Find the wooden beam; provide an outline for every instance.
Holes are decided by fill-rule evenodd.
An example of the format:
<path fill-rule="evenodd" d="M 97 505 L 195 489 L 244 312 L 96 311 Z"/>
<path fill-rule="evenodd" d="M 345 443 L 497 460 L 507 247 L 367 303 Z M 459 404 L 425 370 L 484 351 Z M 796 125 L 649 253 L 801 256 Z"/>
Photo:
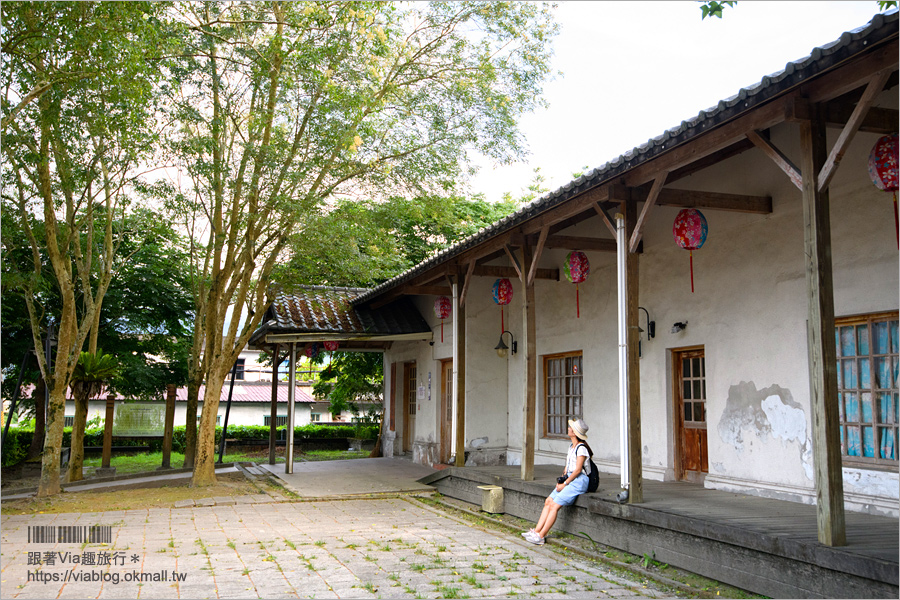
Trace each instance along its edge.
<path fill-rule="evenodd" d="M 581 250 L 611 252 L 616 252 L 616 244 L 615 239 L 573 236 L 552 235 L 547 238 L 544 245 L 545 248 L 550 248 L 574 250 Z M 513 240 L 520 241 L 520 245 L 536 245 L 537 239 L 533 236 L 521 236 Z"/>
<path fill-rule="evenodd" d="M 475 261 L 470 261 L 464 274 L 460 275 L 463 279 L 463 283 L 459 298 L 459 303 L 461 308 L 465 306 L 465 302 L 471 279 L 475 266 Z"/>
<path fill-rule="evenodd" d="M 758 148 L 775 163 L 777 167 L 785 173 L 798 189 L 802 189 L 802 175 L 792 161 L 759 132 L 754 130 L 746 133 L 747 138 Z"/>
<path fill-rule="evenodd" d="M 473 274 L 474 276 L 485 277 L 510 278 L 510 279 L 518 277 L 517 272 L 513 267 L 485 265 L 475 267 Z M 543 279 L 559 281 L 560 277 L 559 269 L 536 269 L 535 279 Z"/>
<path fill-rule="evenodd" d="M 821 77 L 816 77 L 800 86 L 800 95 L 806 98 L 813 104 L 817 104 L 835 99 L 864 85 L 875 74 L 885 69 L 897 70 L 900 53 L 900 46 L 896 37 L 878 49 L 843 65 Z"/>
<path fill-rule="evenodd" d="M 859 127 L 859 132 L 871 133 L 886 135 L 897 132 L 900 118 L 900 110 L 877 107 L 871 107 L 862 120 Z M 857 103 L 842 103 L 830 103 L 820 106 L 826 126 L 842 128 L 848 123 Z"/>
<path fill-rule="evenodd" d="M 629 245 L 629 252 L 634 254 L 641 239 L 643 231 L 649 211 L 656 203 L 658 197 L 666 181 L 669 172 L 662 172 L 657 175 L 632 232 L 631 233 Z"/>
<path fill-rule="evenodd" d="M 445 295 L 450 295 L 452 291 L 449 285 L 445 286 L 438 285 L 430 286 L 413 286 L 411 285 L 402 287 L 402 293 L 405 295 L 436 295 L 440 296 Z"/>
<path fill-rule="evenodd" d="M 818 536 L 819 542 L 831 546 L 846 545 L 842 466 L 836 362 L 834 311 L 833 270 L 831 258 L 829 192 L 820 188 L 817 179 L 825 160 L 826 151 L 825 128 L 820 119 L 800 123 L 801 165 L 803 176 L 803 208 L 808 308 L 807 324 L 814 474 L 816 484 Z"/>
<path fill-rule="evenodd" d="M 612 234 L 614 240 L 616 235 L 616 229 L 613 223 L 611 217 L 603 206 L 599 203 L 595 202 L 592 206 L 596 212 L 601 218 L 606 225 L 608 229 Z"/>
<path fill-rule="evenodd" d="M 512 267 L 515 271 L 519 280 L 524 282 L 523 275 L 523 270 L 520 264 L 518 259 L 513 251 L 509 245 L 505 245 L 504 248 L 512 264 Z"/>
<path fill-rule="evenodd" d="M 772 214 L 772 197 L 756 196 L 664 188 L 660 193 L 656 204 L 662 206 L 670 206 L 684 208 L 700 208 L 725 211 L 758 214 Z"/>
<path fill-rule="evenodd" d="M 595 202 L 605 202 L 608 198 L 608 186 L 604 185 L 590 189 L 543 213 L 523 224 L 522 232 L 528 234 L 537 233 L 546 225 L 554 225 L 590 209 Z"/>
<path fill-rule="evenodd" d="M 846 125 L 843 129 L 829 155 L 822 167 L 818 177 L 818 183 L 820 191 L 825 189 L 829 184 L 835 173 L 849 145 L 859 128 L 867 112 L 883 89 L 886 82 L 892 71 L 891 69 L 887 69 L 872 76 L 867 85 L 863 94 Z"/>
<path fill-rule="evenodd" d="M 639 256 L 631 251 L 626 254 L 626 347 L 628 367 L 628 433 L 629 479 L 630 483 L 628 504 L 643 503 L 642 464 L 641 412 L 640 394 L 639 327 Z M 636 202 L 633 196 L 621 204 L 621 210 L 625 217 L 625 230 L 626 238 L 630 233 L 633 241 L 638 224 Z"/>
<path fill-rule="evenodd" d="M 457 403 L 456 408 L 456 432 L 455 455 L 455 467 L 465 467 L 465 440 L 466 416 L 466 312 L 460 298 L 457 308 L 456 329 L 454 333 L 454 338 L 456 359 L 454 366 L 456 373 L 456 379 L 454 383 Z M 457 288 L 459 290 L 460 280 L 465 280 L 467 285 L 474 261 L 469 264 L 468 273 L 464 272 L 462 267 L 458 267 Z"/>
<path fill-rule="evenodd" d="M 532 481 L 534 477 L 536 409 L 537 377 L 535 295 L 534 284 L 524 286 L 523 317 L 523 328 L 525 340 L 525 372 L 523 414 L 523 434 L 521 468 L 521 477 L 523 481 Z M 523 265 L 526 270 L 530 268 L 533 260 L 531 247 L 526 245 L 523 249 Z"/>
<path fill-rule="evenodd" d="M 540 260 L 547 238 L 549 230 L 549 225 L 545 225 L 540 232 L 538 240 L 534 250 L 534 256 L 527 275 L 527 285 L 533 285 L 535 277 L 537 266 Z"/>

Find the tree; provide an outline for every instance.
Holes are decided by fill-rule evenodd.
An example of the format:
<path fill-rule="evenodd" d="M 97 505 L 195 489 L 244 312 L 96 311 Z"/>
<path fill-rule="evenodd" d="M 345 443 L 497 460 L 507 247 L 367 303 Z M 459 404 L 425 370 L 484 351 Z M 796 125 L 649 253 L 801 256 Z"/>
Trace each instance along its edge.
<path fill-rule="evenodd" d="M 313 394 L 318 398 L 328 398 L 330 405 L 329 411 L 333 414 L 338 414 L 344 411 L 359 412 L 358 402 L 377 402 L 381 400 L 383 388 L 383 362 L 381 353 L 363 352 L 334 352 L 329 363 L 319 374 L 319 380 L 313 387 Z"/>
<path fill-rule="evenodd" d="M 146 59 L 150 50 L 159 47 L 153 15 L 166 5 L 146 2 L 6 2 L 2 4 L 3 100 L 3 198 L 15 206 L 31 252 L 30 270 L 19 272 L 15 283 L 24 296 L 35 347 L 41 347 L 41 293 L 52 280 L 59 292 L 58 347 L 56 362 L 50 366 L 38 352 L 40 371 L 51 392 L 38 497 L 60 492 L 60 454 L 64 421 L 65 395 L 84 344 L 90 333 L 89 351 L 96 351 L 97 319 L 107 288 L 122 258 L 116 255 L 121 237 L 114 227 L 115 217 L 125 218 L 135 168 L 153 145 L 153 83 L 158 73 Z M 29 101 L 29 96 L 38 88 L 48 87 Z M 97 245 L 95 233 L 103 240 Z"/>
<path fill-rule="evenodd" d="M 119 375 L 119 366 L 115 358 L 99 350 L 95 353 L 89 352 L 82 352 L 71 377 L 71 386 L 75 407 L 74 421 L 71 434 L 70 455 L 66 480 L 70 482 L 83 480 L 84 436 L 89 400 L 100 395 L 107 383 Z"/>
<path fill-rule="evenodd" d="M 549 71 L 549 39 L 557 32 L 546 5 L 527 3 L 463 2 L 401 5 L 376 2 L 233 2 L 180 4 L 179 18 L 185 29 L 184 63 L 173 69 L 181 78 L 170 101 L 176 106 L 177 130 L 173 132 L 172 156 L 190 183 L 169 207 L 191 234 L 197 319 L 189 389 L 206 377 L 192 485 L 214 484 L 214 432 L 220 392 L 228 372 L 271 302 L 271 276 L 293 234 L 302 232 L 311 212 L 340 196 L 426 195 L 454 189 L 465 174 L 463 167 L 470 152 L 480 152 L 502 163 L 522 155 L 522 146 L 516 124 L 519 115 L 542 104 L 540 91 Z"/>

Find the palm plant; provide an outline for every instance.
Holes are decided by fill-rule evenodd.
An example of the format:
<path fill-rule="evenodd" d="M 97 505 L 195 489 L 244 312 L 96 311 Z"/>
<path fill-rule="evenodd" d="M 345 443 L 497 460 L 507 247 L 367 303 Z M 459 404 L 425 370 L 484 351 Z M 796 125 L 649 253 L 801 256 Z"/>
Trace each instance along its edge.
<path fill-rule="evenodd" d="M 71 451 L 66 480 L 71 481 L 83 480 L 84 436 L 89 400 L 100 395 L 108 383 L 119 375 L 119 365 L 115 357 L 98 349 L 97 352 L 82 352 L 73 373 L 70 385 L 75 405 L 75 414 L 70 443 Z"/>

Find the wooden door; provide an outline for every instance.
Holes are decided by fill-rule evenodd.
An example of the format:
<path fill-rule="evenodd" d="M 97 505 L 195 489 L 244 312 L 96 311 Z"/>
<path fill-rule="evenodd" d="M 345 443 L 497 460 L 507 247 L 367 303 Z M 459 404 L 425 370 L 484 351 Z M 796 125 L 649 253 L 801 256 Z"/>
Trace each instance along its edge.
<path fill-rule="evenodd" d="M 445 464 L 449 463 L 453 445 L 452 442 L 453 404 L 452 398 L 453 382 L 453 364 L 452 359 L 441 360 L 441 379 L 440 432 L 440 444 L 439 459 L 441 463 Z"/>
<path fill-rule="evenodd" d="M 705 355 L 703 348 L 675 352 L 674 356 L 676 413 L 676 474 L 679 479 L 701 482 L 708 471 L 708 454 L 706 408 Z"/>
<path fill-rule="evenodd" d="M 417 408 L 417 371 L 415 363 L 404 363 L 404 382 L 403 386 L 404 410 L 403 451 L 407 452 L 412 450 L 412 446 L 415 438 L 415 424 Z"/>

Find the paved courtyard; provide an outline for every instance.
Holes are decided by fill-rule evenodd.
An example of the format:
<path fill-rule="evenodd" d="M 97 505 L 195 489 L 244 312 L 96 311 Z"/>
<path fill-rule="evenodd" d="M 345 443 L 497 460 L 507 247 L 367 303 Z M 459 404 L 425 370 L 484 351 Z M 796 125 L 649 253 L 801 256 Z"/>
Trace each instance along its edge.
<path fill-rule="evenodd" d="M 257 502 L 100 513 L 2 516 L 0 591 L 3 598 L 477 598 L 481 597 L 582 598 L 665 597 L 665 591 L 619 577 L 577 555 L 567 555 L 526 542 L 518 535 L 482 529 L 412 498 L 394 497 L 307 502 Z M 92 530 L 82 527 L 107 526 Z"/>

